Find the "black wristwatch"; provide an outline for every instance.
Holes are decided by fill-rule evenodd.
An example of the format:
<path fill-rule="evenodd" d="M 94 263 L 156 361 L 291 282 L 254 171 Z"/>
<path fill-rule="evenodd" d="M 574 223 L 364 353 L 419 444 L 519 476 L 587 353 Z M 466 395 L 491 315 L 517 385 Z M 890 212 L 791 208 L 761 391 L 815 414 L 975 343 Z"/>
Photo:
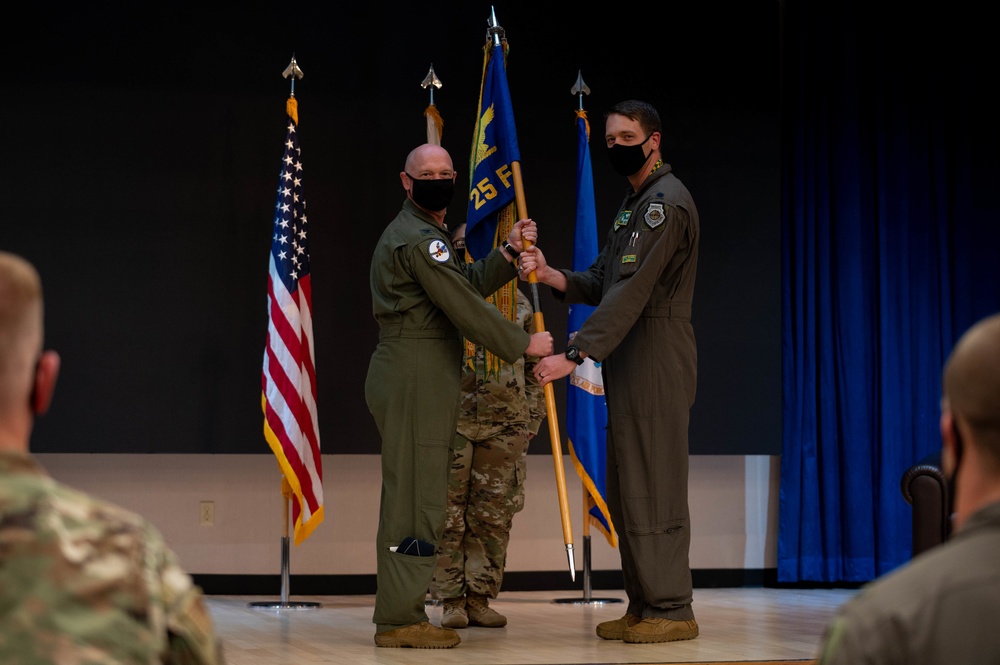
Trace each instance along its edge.
<path fill-rule="evenodd" d="M 565 353 L 565 357 L 570 360 L 574 361 L 578 365 L 582 365 L 586 359 L 580 356 L 580 352 L 579 348 L 574 345 L 566 347 Z"/>
<path fill-rule="evenodd" d="M 510 242 L 505 240 L 502 244 L 502 248 L 510 255 L 512 259 L 517 260 L 520 253 L 514 248 Z"/>

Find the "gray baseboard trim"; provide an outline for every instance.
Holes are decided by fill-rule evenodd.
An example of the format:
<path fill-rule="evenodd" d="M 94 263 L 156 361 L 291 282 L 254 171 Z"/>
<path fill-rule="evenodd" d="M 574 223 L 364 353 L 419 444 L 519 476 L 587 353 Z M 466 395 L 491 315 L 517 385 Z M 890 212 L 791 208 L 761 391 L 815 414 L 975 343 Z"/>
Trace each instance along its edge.
<path fill-rule="evenodd" d="M 376 575 L 289 575 L 289 595 L 373 595 L 376 591 Z M 209 595 L 281 595 L 281 575 L 237 575 L 193 574 L 194 581 Z M 778 587 L 776 569 L 697 569 L 691 572 L 694 588 Z M 582 572 L 577 570 L 576 581 L 572 580 L 568 571 L 526 571 L 505 573 L 501 591 L 583 591 Z M 624 585 L 621 570 L 602 570 L 590 572 L 590 590 L 620 590 Z"/>

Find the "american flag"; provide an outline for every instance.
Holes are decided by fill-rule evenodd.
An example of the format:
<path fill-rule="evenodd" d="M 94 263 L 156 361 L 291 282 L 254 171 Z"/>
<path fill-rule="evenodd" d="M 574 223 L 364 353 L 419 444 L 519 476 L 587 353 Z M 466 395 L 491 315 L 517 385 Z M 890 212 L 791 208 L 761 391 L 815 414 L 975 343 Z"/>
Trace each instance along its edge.
<path fill-rule="evenodd" d="M 269 323 L 263 363 L 262 382 L 265 439 L 276 456 L 284 478 L 284 490 L 291 494 L 295 544 L 302 543 L 323 520 L 322 466 L 317 412 L 308 225 L 302 181 L 303 169 L 297 131 L 297 106 L 295 98 L 291 97 L 288 104 L 288 127 L 279 179 L 273 236 L 269 263 L 268 292 Z"/>

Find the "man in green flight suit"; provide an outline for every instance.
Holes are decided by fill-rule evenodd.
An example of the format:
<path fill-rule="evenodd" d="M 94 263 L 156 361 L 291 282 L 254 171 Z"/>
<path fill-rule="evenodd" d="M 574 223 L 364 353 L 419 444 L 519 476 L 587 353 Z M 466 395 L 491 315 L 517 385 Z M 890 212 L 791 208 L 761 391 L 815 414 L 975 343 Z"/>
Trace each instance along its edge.
<path fill-rule="evenodd" d="M 601 251 L 587 271 L 573 271 L 550 268 L 536 246 L 526 252 L 536 260 L 536 279 L 552 288 L 556 299 L 596 306 L 563 354 L 541 359 L 534 370 L 542 386 L 566 376 L 587 356 L 601 362 L 609 416 L 606 438 L 607 502 L 619 543 L 628 608 L 622 618 L 599 623 L 595 632 L 603 639 L 642 644 L 694 639 L 700 632 L 692 607 L 692 578 L 689 565 L 690 521 L 688 498 L 688 426 L 697 384 L 697 346 L 691 318 L 699 252 L 700 220 L 692 195 L 663 159 L 661 149 L 662 127 L 658 111 L 646 101 L 628 100 L 614 105 L 605 115 L 607 155 L 614 170 L 628 179 L 629 186 Z"/>
<path fill-rule="evenodd" d="M 482 345 L 510 364 L 525 354 L 544 357 L 553 351 L 553 339 L 549 332 L 530 334 L 504 317 L 484 298 L 515 277 L 514 256 L 523 249 L 522 238 L 532 243 L 537 239 L 536 225 L 529 220 L 516 223 L 505 244 L 473 264 L 460 264 L 444 221 L 457 176 L 449 153 L 438 145 L 424 144 L 411 151 L 399 176 L 407 197 L 399 214 L 385 229 L 372 255 L 370 278 L 374 317 L 379 325 L 379 342 L 371 358 L 365 385 L 366 400 L 381 435 L 382 490 L 377 541 L 377 588 L 373 621 L 376 625 L 375 644 L 381 647 L 450 648 L 461 642 L 456 632 L 429 624 L 424 601 L 435 569 L 437 544 L 445 522 L 452 441 L 456 425 L 460 393 L 460 362 L 463 351 L 463 337 Z M 408 537 L 416 540 L 417 556 L 397 550 Z M 535 266 L 530 259 L 522 268 L 529 270 Z"/>

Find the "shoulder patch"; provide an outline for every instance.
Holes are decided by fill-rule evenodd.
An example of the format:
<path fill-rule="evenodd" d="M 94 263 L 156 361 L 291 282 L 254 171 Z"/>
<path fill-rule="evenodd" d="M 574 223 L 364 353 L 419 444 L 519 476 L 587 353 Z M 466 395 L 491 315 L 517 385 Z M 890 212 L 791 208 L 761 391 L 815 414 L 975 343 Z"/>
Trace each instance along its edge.
<path fill-rule="evenodd" d="M 632 210 L 623 210 L 618 213 L 614 222 L 613 229 L 615 231 L 619 230 L 618 229 L 627 225 L 632 215 Z"/>
<path fill-rule="evenodd" d="M 666 216 L 663 203 L 649 203 L 644 216 L 644 220 L 650 229 L 660 226 L 665 220 Z"/>
<path fill-rule="evenodd" d="M 444 263 L 450 260 L 450 252 L 446 243 L 440 239 L 436 239 L 428 245 L 428 254 L 435 262 Z"/>

